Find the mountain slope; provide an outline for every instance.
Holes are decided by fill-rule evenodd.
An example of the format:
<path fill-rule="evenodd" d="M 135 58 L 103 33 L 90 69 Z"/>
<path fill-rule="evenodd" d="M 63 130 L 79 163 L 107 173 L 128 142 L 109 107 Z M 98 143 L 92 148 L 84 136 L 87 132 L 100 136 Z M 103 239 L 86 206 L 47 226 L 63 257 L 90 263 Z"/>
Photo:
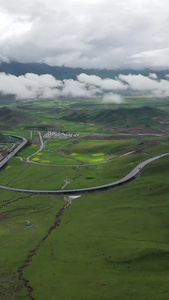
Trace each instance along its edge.
<path fill-rule="evenodd" d="M 121 108 L 116 110 L 108 109 L 103 109 L 99 111 L 95 112 L 86 111 L 86 112 L 75 111 L 64 115 L 62 118 L 69 121 L 76 122 L 92 122 L 104 124 L 111 124 L 116 127 L 120 126 L 121 127 L 137 127 L 141 125 L 141 126 L 152 127 L 160 126 L 161 128 L 161 124 L 160 122 L 165 120 L 167 121 L 169 120 L 169 116 L 168 112 L 156 108 L 148 107 L 142 107 L 140 108 L 135 108 L 127 109 Z"/>
<path fill-rule="evenodd" d="M 119 74 L 121 73 L 124 74 L 141 74 L 145 76 L 146 76 L 150 75 L 148 74 L 154 72 L 158 75 L 159 78 L 164 78 L 166 74 L 169 74 L 169 70 L 156 71 L 148 69 L 142 70 L 134 70 L 130 69 L 122 70 L 117 70 L 95 69 L 72 68 L 61 66 L 63 67 L 55 66 L 51 66 L 44 63 L 24 63 L 14 62 L 6 63 L 4 62 L 0 64 L 0 72 L 3 72 L 11 74 L 18 76 L 23 75 L 27 73 L 34 73 L 39 75 L 44 74 L 50 74 L 59 79 L 66 79 L 71 78 L 75 79 L 77 75 L 81 73 L 85 73 L 89 75 L 95 75 L 99 76 L 103 78 L 113 78 Z"/>

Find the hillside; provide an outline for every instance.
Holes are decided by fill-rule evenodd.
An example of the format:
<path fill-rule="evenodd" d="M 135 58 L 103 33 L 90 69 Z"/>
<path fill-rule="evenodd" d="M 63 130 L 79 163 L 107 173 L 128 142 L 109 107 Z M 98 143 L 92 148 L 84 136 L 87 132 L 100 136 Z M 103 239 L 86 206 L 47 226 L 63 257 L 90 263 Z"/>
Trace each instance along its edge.
<path fill-rule="evenodd" d="M 47 130 L 46 123 L 50 127 L 56 126 L 58 121 L 62 123 L 65 121 L 72 122 L 78 124 L 78 123 L 91 124 L 89 123 L 96 124 L 106 126 L 107 129 L 120 128 L 139 128 L 139 127 L 156 130 L 161 129 L 168 130 L 169 117 L 169 113 L 165 110 L 157 108 L 150 107 L 128 108 L 120 108 L 116 109 L 101 107 L 93 107 L 89 105 L 82 108 L 80 105 L 80 108 L 72 106 L 60 108 L 56 106 L 43 107 L 43 101 L 40 107 L 35 104 L 16 105 L 16 106 L 11 108 L 4 106 L 0 108 L 0 126 L 6 125 L 7 126 L 23 124 L 28 129 L 35 127 L 40 126 L 40 128 L 45 127 L 44 131 Z M 44 123 L 44 119 L 47 121 Z"/>
<path fill-rule="evenodd" d="M 113 70 L 101 69 L 91 69 L 75 68 L 71 68 L 63 66 L 62 67 L 56 66 L 51 66 L 47 64 L 43 63 L 24 63 L 14 62 L 6 63 L 4 62 L 0 64 L 0 72 L 3 72 L 18 76 L 23 75 L 27 73 L 34 73 L 39 75 L 44 74 L 50 74 L 57 78 L 58 79 L 66 79 L 71 78 L 75 79 L 77 75 L 81 73 L 85 73 L 89 75 L 95 75 L 99 76 L 103 78 L 113 78 L 119 74 L 121 73 L 124 74 L 141 74 L 147 76 L 152 72 L 157 74 L 159 78 L 164 78 L 167 73 L 168 75 L 169 71 L 169 70 L 156 71 L 149 69 L 142 70 L 122 69 Z"/>
<path fill-rule="evenodd" d="M 23 124 L 28 122 L 33 119 L 32 115 L 27 113 L 23 110 L 16 109 L 12 109 L 4 106 L 0 108 L 0 125 L 6 125 L 11 124 L 9 125 L 15 124 L 19 124 L 23 123 Z"/>
<path fill-rule="evenodd" d="M 105 124 L 111 124 L 116 127 L 135 127 L 142 125 L 140 126 L 150 127 L 154 127 L 162 125 L 162 120 L 169 120 L 169 116 L 168 112 L 159 109 L 148 107 L 143 107 L 139 108 L 135 108 L 127 109 L 121 108 L 116 110 L 108 109 L 103 109 L 96 113 L 92 111 L 92 112 L 89 111 L 85 112 L 77 111 L 66 114 L 62 117 L 63 119 L 74 122 L 91 122 Z"/>

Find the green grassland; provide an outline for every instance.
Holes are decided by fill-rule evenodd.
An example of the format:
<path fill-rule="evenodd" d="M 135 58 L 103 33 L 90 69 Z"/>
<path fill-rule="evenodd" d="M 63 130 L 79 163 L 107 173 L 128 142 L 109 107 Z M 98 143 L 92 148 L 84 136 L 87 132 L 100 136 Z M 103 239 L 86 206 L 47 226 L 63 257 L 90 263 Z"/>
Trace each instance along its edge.
<path fill-rule="evenodd" d="M 134 300 L 169 300 L 169 245 L 168 241 L 169 233 L 168 228 L 169 202 L 168 197 L 169 157 L 165 157 L 153 163 L 145 169 L 135 181 L 122 187 L 103 192 L 83 195 L 72 202 L 62 216 L 60 226 L 54 229 L 42 245 L 41 242 L 53 226 L 59 211 L 67 204 L 63 196 L 38 195 L 0 190 L 0 300 L 29 300 L 28 289 L 24 287 L 23 280 L 18 280 L 18 269 L 25 266 L 29 254 L 40 245 L 30 264 L 24 269 L 23 274 L 33 289 L 33 296 L 35 300 L 77 300 L 101 300 L 105 299 Z M 38 154 L 30 158 L 36 162 L 50 165 L 44 165 L 28 163 L 15 157 L 8 162 L 7 166 L 0 171 L 0 183 L 12 187 L 47 190 L 52 189 L 71 189 L 97 186 L 117 180 L 125 175 L 140 162 L 156 155 L 169 152 L 169 141 L 167 135 L 167 130 L 169 99 L 149 99 L 142 95 L 126 96 L 123 104 L 106 104 L 99 100 L 83 99 L 70 99 L 51 101 L 35 101 L 22 103 L 16 102 L 0 107 L 0 128 L 2 132 L 24 136 L 30 139 L 30 144 L 17 154 L 25 160 L 40 148 L 39 131 L 43 134 L 49 130 L 79 133 L 79 137 L 75 139 L 64 140 L 52 139 L 47 141 L 44 149 Z M 143 132 L 148 128 L 155 132 L 165 132 L 166 137 L 129 136 L 123 139 L 109 140 L 112 130 L 121 127 L 127 128 L 134 127 L 142 128 Z M 125 156 L 120 155 L 135 149 L 135 153 Z M 90 166 L 72 166 L 91 163 L 98 164 Z M 24 227 L 27 221 L 31 222 L 32 228 Z M 62 166 L 55 167 L 50 164 L 57 164 Z M 103 163 L 111 159 L 108 163 Z"/>
<path fill-rule="evenodd" d="M 30 135 L 29 131 L 27 131 L 23 129 L 16 129 L 16 128 L 13 130 L 4 130 L 3 133 L 6 134 L 12 134 L 25 137 L 28 138 L 30 137 Z"/>
<path fill-rule="evenodd" d="M 168 299 L 168 280 L 169 276 L 168 255 L 169 251 L 168 238 L 168 215 L 169 211 L 168 194 L 168 168 L 169 158 L 167 157 L 155 162 L 144 171 L 139 179 L 121 188 L 90 195 L 84 195 L 75 200 L 62 217 L 60 226 L 51 235 L 37 253 L 30 265 L 24 271 L 25 277 L 34 291 L 33 295 L 36 300 L 49 299 L 53 300 L 57 297 L 64 300 L 89 299 L 143 299 Z M 34 196 L 2 191 L 2 204 L 15 200 L 19 200 L 1 210 L 1 243 L 0 254 L 2 258 L 1 263 L 2 274 L 0 274 L 1 290 L 0 299 L 4 300 L 13 299 L 28 300 L 27 291 L 17 277 L 18 267 L 23 266 L 29 250 L 33 250 L 42 239 L 53 222 L 58 211 L 64 204 L 63 197 Z M 24 228 L 26 220 L 31 220 L 32 228 Z M 130 157 L 122 157 L 128 159 Z"/>
<path fill-rule="evenodd" d="M 111 128 L 117 128 L 121 127 L 125 128 L 136 127 L 151 128 L 155 130 L 165 127 L 159 121 L 169 119 L 169 110 L 168 112 L 169 102 L 168 98 L 162 99 L 151 99 L 144 96 L 140 97 L 132 97 L 127 96 L 122 104 L 105 103 L 101 100 L 81 99 L 70 99 L 51 101 L 35 101 L 22 103 L 14 102 L 12 106 L 4 106 L 0 107 L 0 129 L 4 131 L 6 130 L 10 131 L 12 128 L 19 131 L 24 129 L 29 130 L 63 130 L 71 132 L 77 132 L 82 134 L 97 133 L 110 133 Z"/>
<path fill-rule="evenodd" d="M 56 216 L 58 212 L 64 204 L 62 197 L 55 198 L 51 198 L 48 196 L 36 196 L 32 197 L 28 194 L 21 194 L 10 192 L 2 192 L 3 197 L 10 202 L 10 201 L 17 200 L 12 205 L 1 209 L 0 220 L 1 225 L 0 230 L 1 245 L 0 250 L 1 259 L 0 266 L 0 300 L 18 299 L 16 300 L 22 299 L 27 300 L 28 299 L 26 287 L 24 289 L 23 283 L 18 280 L 18 268 L 24 265 L 24 263 L 29 251 L 33 250 L 47 233 L 49 229 L 53 224 Z M 31 229 L 24 227 L 28 219 L 32 225 Z"/>
<path fill-rule="evenodd" d="M 154 163 L 146 169 L 138 180 L 122 188 L 101 193 L 83 196 L 75 201 L 63 216 L 61 225 L 49 238 L 33 260 L 30 266 L 25 270 L 24 275 L 30 280 L 30 284 L 34 289 L 34 297 L 38 300 L 48 299 L 53 300 L 57 297 L 64 300 L 89 299 L 125 299 L 129 300 L 142 299 L 153 300 L 158 299 L 168 299 L 169 293 L 168 281 L 169 275 L 169 264 L 168 219 L 169 209 L 168 194 L 169 190 L 168 183 L 168 168 L 169 158 L 167 157 Z"/>
<path fill-rule="evenodd" d="M 79 140 L 78 144 L 70 140 L 50 140 L 42 151 L 31 159 L 35 162 L 34 164 L 21 161 L 17 158 L 13 158 L 8 164 L 7 168 L 0 173 L 0 178 L 1 184 L 17 188 L 50 190 L 63 189 L 76 189 L 90 187 L 110 183 L 123 177 L 135 167 L 139 163 L 153 156 L 169 152 L 169 143 L 167 138 L 153 139 L 144 138 L 141 143 L 135 139 L 125 140 L 98 140 Z M 38 150 L 38 143 L 29 147 L 28 147 L 19 153 L 19 156 L 24 158 Z M 142 151 L 138 151 L 126 156 L 121 156 L 121 150 L 126 152 L 136 148 L 145 143 L 145 147 Z M 69 155 L 63 155 L 59 154 L 63 151 L 69 151 Z M 150 143 L 155 141 L 158 144 L 150 146 Z M 81 164 L 86 164 L 95 164 L 93 165 L 81 166 Z M 58 164 L 58 166 L 52 166 L 51 163 Z M 76 166 L 71 166 L 71 164 L 76 164 Z M 69 166 L 64 166 L 64 164 L 68 164 Z M 67 182 L 66 186 L 64 187 L 66 180 Z M 105 159 L 107 162 L 103 163 Z"/>
<path fill-rule="evenodd" d="M 165 140 L 167 141 L 163 141 L 160 145 L 153 146 L 150 148 L 145 149 L 146 153 L 150 154 L 155 156 L 156 155 L 164 153 L 168 153 L 169 151 L 169 140 Z"/>
<path fill-rule="evenodd" d="M 142 155 L 134 154 L 132 155 L 120 157 L 108 163 L 104 164 L 100 164 L 92 166 L 82 167 L 63 167 L 56 167 L 40 165 L 22 162 L 17 159 L 12 159 L 9 165 L 4 171 L 0 173 L 0 181 L 2 185 L 6 185 L 11 187 L 27 189 L 33 189 L 52 190 L 61 189 L 66 181 L 64 180 L 69 180 L 69 184 L 67 185 L 66 189 L 82 188 L 96 186 L 104 184 L 109 183 L 120 178 L 124 176 L 136 166 L 140 162 L 150 157 L 150 155 Z"/>
<path fill-rule="evenodd" d="M 19 151 L 18 156 L 23 158 L 24 159 L 25 159 L 29 156 L 33 154 L 37 151 L 38 151 L 39 147 L 39 145 L 37 142 L 36 144 L 34 143 L 29 147 L 27 147 L 20 152 Z"/>
<path fill-rule="evenodd" d="M 126 152 L 136 146 L 139 142 L 135 140 L 116 140 L 118 141 L 112 140 L 84 140 L 79 138 L 79 139 L 60 140 L 58 139 L 48 140 L 44 148 L 36 157 L 32 157 L 32 160 L 35 161 L 44 163 L 46 162 L 50 164 L 65 164 L 63 165 L 70 164 L 80 164 L 95 163 L 104 161 L 109 160 L 115 156 L 120 152 L 126 151 Z M 21 157 L 25 158 L 25 152 L 28 156 L 28 153 L 34 153 L 36 149 L 31 149 L 33 145 L 24 150 L 24 152 L 20 153 Z"/>
<path fill-rule="evenodd" d="M 168 144 L 167 140 L 164 138 L 143 138 L 138 137 L 137 139 L 129 136 L 128 139 L 118 140 L 106 140 L 106 136 L 104 140 L 92 140 L 84 139 L 80 137 L 76 139 L 67 139 L 69 140 L 55 139 L 47 140 L 44 148 L 41 152 L 30 158 L 32 161 L 45 164 L 72 165 L 92 164 L 106 161 L 110 160 L 115 157 L 126 153 L 135 149 L 140 143 L 144 143 L 147 141 L 158 141 L 159 139 L 159 144 L 163 145 L 163 147 L 159 145 L 157 149 L 157 155 L 161 148 L 162 153 L 167 150 Z M 20 152 L 19 156 L 25 159 L 30 155 L 34 154 L 40 146 L 38 136 L 36 131 L 33 131 L 33 137 L 31 145 Z M 151 153 L 151 150 L 148 151 Z"/>
<path fill-rule="evenodd" d="M 18 200 L 19 199 L 26 197 L 26 194 L 25 193 L 21 193 L 19 194 L 16 192 L 6 192 L 5 190 L 1 190 L 0 193 L 1 194 L 0 201 L 0 207 L 3 208 L 3 206 L 7 204 L 8 203 L 14 202 Z"/>

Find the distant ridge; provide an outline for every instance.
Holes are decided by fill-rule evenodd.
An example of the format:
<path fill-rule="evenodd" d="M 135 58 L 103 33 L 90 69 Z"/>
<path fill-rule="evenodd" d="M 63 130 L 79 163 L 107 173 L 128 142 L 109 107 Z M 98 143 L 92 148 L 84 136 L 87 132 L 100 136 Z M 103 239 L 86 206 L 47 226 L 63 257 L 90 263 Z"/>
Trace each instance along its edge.
<path fill-rule="evenodd" d="M 110 109 L 101 109 L 101 110 L 81 112 L 81 111 L 66 112 L 62 117 L 62 119 L 73 122 L 78 122 L 104 124 L 112 124 L 113 127 L 136 127 L 141 126 L 145 127 L 152 128 L 156 127 L 157 128 L 161 126 L 160 120 L 169 120 L 169 115 L 167 111 L 166 111 L 151 107 L 141 107 L 139 108 L 120 108 L 116 110 Z"/>
<path fill-rule="evenodd" d="M 19 106 L 17 108 L 13 109 L 11 109 L 5 106 L 1 107 L 0 108 L 0 126 L 3 125 L 10 125 L 11 127 L 11 124 L 24 124 L 28 122 L 33 120 L 33 117 L 31 115 L 24 111 L 24 109 L 20 109 Z"/>
<path fill-rule="evenodd" d="M 45 74 L 50 74 L 57 78 L 58 79 L 62 80 L 63 79 L 70 79 L 68 78 L 76 79 L 76 76 L 80 74 L 81 73 L 85 73 L 89 75 L 95 75 L 99 76 L 103 78 L 113 78 L 119 74 L 121 73 L 124 74 L 141 74 L 148 77 L 149 73 L 156 73 L 159 78 L 165 78 L 165 74 L 169 74 L 169 70 L 167 70 L 155 71 L 150 69 L 140 70 L 124 69 L 126 70 L 118 70 L 96 69 L 91 69 L 75 68 L 71 68 L 63 66 L 62 67 L 56 66 L 51 66 L 47 64 L 43 63 L 23 63 L 17 62 L 11 61 L 13 62 L 7 63 L 4 62 L 0 64 L 0 72 L 4 72 L 7 74 L 11 74 L 17 76 L 23 75 L 27 73 L 32 73 L 40 75 Z"/>

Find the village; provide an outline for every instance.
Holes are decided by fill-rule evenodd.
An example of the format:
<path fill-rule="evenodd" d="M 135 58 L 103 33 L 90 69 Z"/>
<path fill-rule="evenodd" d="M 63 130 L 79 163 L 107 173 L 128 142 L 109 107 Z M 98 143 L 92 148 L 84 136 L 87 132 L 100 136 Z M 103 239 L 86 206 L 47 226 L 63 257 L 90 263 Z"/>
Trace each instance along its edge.
<path fill-rule="evenodd" d="M 47 133 L 43 135 L 43 138 L 47 138 L 50 139 L 48 138 L 53 139 L 51 138 L 56 139 L 54 138 L 63 139 L 67 139 L 74 138 L 79 136 L 79 134 L 67 133 L 52 131 L 48 131 Z"/>

